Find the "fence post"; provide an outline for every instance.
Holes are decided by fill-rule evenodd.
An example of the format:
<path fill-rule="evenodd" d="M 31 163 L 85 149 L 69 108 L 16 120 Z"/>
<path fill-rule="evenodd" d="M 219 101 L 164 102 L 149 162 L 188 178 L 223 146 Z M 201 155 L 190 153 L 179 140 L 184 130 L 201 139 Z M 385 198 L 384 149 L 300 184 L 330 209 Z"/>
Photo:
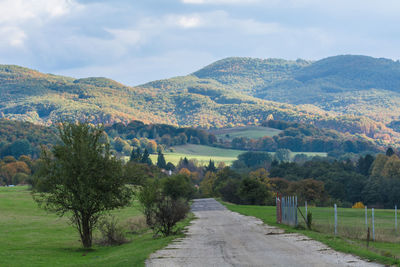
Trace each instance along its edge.
<path fill-rule="evenodd" d="M 365 225 L 367 229 L 368 227 L 368 220 L 367 217 L 368 219 L 367 212 L 367 206 L 365 206 Z"/>
<path fill-rule="evenodd" d="M 295 205 L 294 196 L 290 197 L 292 198 L 291 215 L 292 215 L 291 218 L 292 216 L 291 221 L 292 225 L 295 225 L 295 213 L 294 215 L 295 210 L 294 209 Z"/>
<path fill-rule="evenodd" d="M 373 241 L 375 241 L 375 234 L 374 219 L 374 208 L 372 208 L 372 229 Z"/>
<path fill-rule="evenodd" d="M 282 223 L 284 223 L 284 197 L 281 197 L 281 215 Z"/>
<path fill-rule="evenodd" d="M 335 222 L 334 233 L 336 237 L 337 234 L 337 206 L 338 205 L 334 204 L 334 210 L 335 218 Z"/>
<path fill-rule="evenodd" d="M 308 213 L 307 210 L 307 201 L 305 201 L 305 213 L 306 219 L 306 223 L 308 223 L 308 219 L 307 214 Z"/>
<path fill-rule="evenodd" d="M 294 226 L 297 226 L 297 196 L 295 196 L 295 200 L 294 215 Z"/>
<path fill-rule="evenodd" d="M 293 223 L 293 198 L 291 195 L 289 198 L 290 202 L 288 203 L 290 203 L 289 208 L 289 225 L 292 225 Z"/>
<path fill-rule="evenodd" d="M 394 208 L 394 228 L 397 234 L 397 205 L 395 205 Z"/>

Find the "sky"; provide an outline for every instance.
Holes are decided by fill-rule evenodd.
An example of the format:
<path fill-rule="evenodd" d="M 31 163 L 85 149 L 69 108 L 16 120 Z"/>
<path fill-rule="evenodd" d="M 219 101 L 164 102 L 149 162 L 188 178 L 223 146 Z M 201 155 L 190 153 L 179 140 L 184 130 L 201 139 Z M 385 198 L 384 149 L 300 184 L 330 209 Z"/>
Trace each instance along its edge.
<path fill-rule="evenodd" d="M 340 54 L 359 54 L 398 60 L 400 56 L 400 1 L 394 0 L 127 0 L 0 0 L 0 64 L 15 64 L 35 69 L 42 72 L 77 77 L 107 77 L 129 85 L 137 85 L 147 82 L 191 73 L 217 60 L 231 56 L 266 58 L 303 59 L 316 60 Z"/>

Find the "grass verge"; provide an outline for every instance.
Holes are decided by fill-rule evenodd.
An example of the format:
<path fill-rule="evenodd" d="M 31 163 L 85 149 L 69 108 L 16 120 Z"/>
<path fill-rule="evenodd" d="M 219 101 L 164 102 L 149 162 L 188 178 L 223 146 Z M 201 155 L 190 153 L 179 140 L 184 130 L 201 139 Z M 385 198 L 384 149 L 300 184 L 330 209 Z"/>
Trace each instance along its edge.
<path fill-rule="evenodd" d="M 335 250 L 356 255 L 368 260 L 390 265 L 395 265 L 400 266 L 400 247 L 398 243 L 380 242 L 370 242 L 368 249 L 366 246 L 366 242 L 361 240 L 357 240 L 340 237 L 336 237 L 330 234 L 301 229 L 296 229 L 292 227 L 276 223 L 275 207 L 267 206 L 259 206 L 237 205 L 220 201 L 230 210 L 248 216 L 253 216 L 260 219 L 266 224 L 279 227 L 290 233 L 300 233 L 311 238 L 327 245 Z"/>
<path fill-rule="evenodd" d="M 177 237 L 184 237 L 184 232 L 173 236 L 154 238 L 152 232 L 145 229 L 138 234 L 128 234 L 127 238 L 132 241 L 119 246 L 94 246 L 89 250 L 84 250 L 80 244 L 78 232 L 69 223 L 68 218 L 60 218 L 52 214 L 49 214 L 38 208 L 36 203 L 32 199 L 30 192 L 26 186 L 18 186 L 11 188 L 0 187 L 0 266 L 142 266 L 150 254 L 164 247 Z M 141 216 L 137 203 L 133 202 L 131 206 L 113 212 L 114 216 L 122 223 L 137 216 Z M 189 216 L 177 226 L 182 229 L 189 224 L 193 216 Z"/>

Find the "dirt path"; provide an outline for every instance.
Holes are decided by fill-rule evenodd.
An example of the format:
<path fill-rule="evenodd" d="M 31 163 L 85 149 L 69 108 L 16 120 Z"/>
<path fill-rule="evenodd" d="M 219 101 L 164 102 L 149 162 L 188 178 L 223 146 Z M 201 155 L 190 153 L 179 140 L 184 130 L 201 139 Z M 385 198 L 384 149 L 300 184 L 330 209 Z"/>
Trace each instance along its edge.
<path fill-rule="evenodd" d="M 318 242 L 299 234 L 285 234 L 279 229 L 265 225 L 259 220 L 253 217 L 244 216 L 230 211 L 213 199 L 199 199 L 194 201 L 192 209 L 197 218 L 188 229 L 187 236 L 174 242 L 164 249 L 152 254 L 146 262 L 146 266 L 286 266 L 382 266 L 377 264 L 366 262 L 354 256 L 337 252 Z"/>

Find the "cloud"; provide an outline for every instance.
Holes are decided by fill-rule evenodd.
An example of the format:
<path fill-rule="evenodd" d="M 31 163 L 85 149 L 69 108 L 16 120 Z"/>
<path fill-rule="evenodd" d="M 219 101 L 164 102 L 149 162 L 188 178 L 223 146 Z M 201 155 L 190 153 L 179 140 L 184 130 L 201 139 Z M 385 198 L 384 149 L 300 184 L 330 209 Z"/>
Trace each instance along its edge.
<path fill-rule="evenodd" d="M 17 27 L 7 26 L 5 27 L 1 27 L 0 30 L 0 45 L 2 44 L 5 46 L 9 45 L 13 47 L 19 47 L 23 46 L 23 43 L 26 38 L 26 34 L 20 29 Z"/>
<path fill-rule="evenodd" d="M 131 84 L 137 84 L 151 80 L 190 73 L 214 60 L 229 56 L 274 57 L 290 59 L 302 58 L 309 59 L 317 59 L 338 54 L 365 54 L 380 57 L 398 58 L 400 41 L 399 15 L 400 1 L 396 0 L 353 0 L 322 1 L 318 0 L 191 0 L 169 1 L 156 0 L 146 1 L 116 0 L 0 0 L 0 63 L 21 65 L 52 73 L 62 73 L 77 77 L 92 76 L 105 76 Z"/>
<path fill-rule="evenodd" d="M 0 44 L 6 45 L 10 45 L 13 47 L 23 47 L 24 42 L 28 37 L 27 29 L 31 29 L 36 27 L 40 27 L 44 24 L 49 22 L 52 19 L 63 16 L 71 12 L 75 8 L 81 6 L 72 0 L 4 0 L 0 2 L 0 40 Z"/>
<path fill-rule="evenodd" d="M 226 4 L 240 4 L 245 5 L 243 4 L 248 4 L 260 2 L 260 0 L 182 0 L 182 3 L 187 4 L 211 4 L 215 5 Z"/>

